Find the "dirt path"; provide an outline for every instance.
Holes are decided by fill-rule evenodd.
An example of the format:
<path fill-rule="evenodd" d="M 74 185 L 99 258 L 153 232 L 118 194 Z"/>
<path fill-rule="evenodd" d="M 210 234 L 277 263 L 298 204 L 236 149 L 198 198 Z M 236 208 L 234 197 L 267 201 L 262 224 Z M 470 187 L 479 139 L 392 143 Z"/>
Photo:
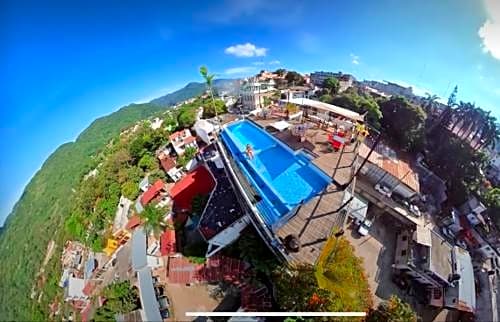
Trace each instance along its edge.
<path fill-rule="evenodd" d="M 207 285 L 198 285 L 188 286 L 177 284 L 166 284 L 166 288 L 168 296 L 171 302 L 173 316 L 171 316 L 169 320 L 174 321 L 191 321 L 195 319 L 184 316 L 186 312 L 199 311 L 213 311 L 220 302 L 209 296 L 209 290 Z"/>

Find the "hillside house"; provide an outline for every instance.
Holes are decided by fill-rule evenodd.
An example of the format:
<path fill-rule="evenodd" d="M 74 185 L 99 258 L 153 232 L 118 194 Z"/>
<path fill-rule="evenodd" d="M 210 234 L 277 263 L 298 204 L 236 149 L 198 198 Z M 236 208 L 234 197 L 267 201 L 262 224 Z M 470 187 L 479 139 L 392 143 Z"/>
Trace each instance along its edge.
<path fill-rule="evenodd" d="M 181 168 L 178 168 L 176 164 L 176 160 L 168 155 L 164 154 L 166 153 L 161 153 L 158 158 L 159 158 L 161 166 L 169 177 L 175 182 L 179 180 L 183 177 L 184 173 Z"/>
<path fill-rule="evenodd" d="M 198 144 L 197 146 L 196 138 L 192 135 L 190 130 L 188 129 L 185 129 L 172 133 L 169 137 L 170 142 L 174 149 L 178 156 L 179 155 L 183 155 L 187 147 L 192 147 L 196 149 L 198 149 Z"/>

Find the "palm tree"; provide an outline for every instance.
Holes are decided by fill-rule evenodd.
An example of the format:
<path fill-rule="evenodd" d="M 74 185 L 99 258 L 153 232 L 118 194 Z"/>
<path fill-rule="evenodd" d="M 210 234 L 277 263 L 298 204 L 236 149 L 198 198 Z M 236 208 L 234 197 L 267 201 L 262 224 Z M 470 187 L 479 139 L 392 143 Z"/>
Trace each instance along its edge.
<path fill-rule="evenodd" d="M 424 99 L 424 106 L 423 106 L 425 110 L 428 114 L 432 114 L 435 110 L 436 109 L 437 101 L 439 98 L 437 95 L 426 93 L 426 97 Z"/>
<path fill-rule="evenodd" d="M 206 66 L 201 66 L 200 69 L 200 73 L 204 79 L 206 83 L 209 92 L 211 96 L 212 103 L 216 119 L 219 124 L 219 128 L 220 128 L 220 124 L 218 116 L 217 109 L 215 104 L 215 100 L 213 94 L 213 82 L 215 75 L 213 74 L 209 74 Z"/>
<path fill-rule="evenodd" d="M 159 236 L 163 230 L 165 225 L 164 220 L 166 209 L 164 208 L 158 208 L 154 205 L 150 204 L 145 206 L 143 211 L 139 215 L 143 221 L 145 230 L 149 233 L 153 233 L 155 236 Z"/>

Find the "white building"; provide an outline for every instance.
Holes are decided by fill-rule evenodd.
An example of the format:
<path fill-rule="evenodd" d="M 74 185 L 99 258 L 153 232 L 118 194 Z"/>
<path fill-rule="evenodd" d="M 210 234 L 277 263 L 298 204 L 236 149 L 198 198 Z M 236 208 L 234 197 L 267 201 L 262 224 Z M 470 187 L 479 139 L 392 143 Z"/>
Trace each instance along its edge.
<path fill-rule="evenodd" d="M 170 135 L 169 139 L 175 151 L 178 155 L 182 155 L 187 147 L 192 147 L 196 149 L 198 149 L 197 143 L 196 142 L 196 138 L 192 135 L 190 130 L 188 129 L 182 129 L 184 130 L 177 131 Z"/>
<path fill-rule="evenodd" d="M 157 117 L 156 118 L 151 121 L 150 120 L 150 125 L 151 129 L 155 130 L 160 128 L 163 122 L 163 120 Z"/>
<path fill-rule="evenodd" d="M 312 83 L 316 86 L 322 87 L 325 80 L 332 77 L 338 79 L 340 87 L 339 88 L 339 92 L 342 92 L 349 88 L 353 86 L 355 79 L 352 75 L 348 74 L 344 74 L 341 72 L 336 73 L 330 72 L 319 71 L 311 74 L 310 78 Z"/>
<path fill-rule="evenodd" d="M 486 152 L 490 161 L 486 173 L 487 177 L 495 183 L 497 184 L 500 183 L 500 142 L 496 140 L 494 146 L 490 147 L 487 148 L 485 152 Z"/>
<path fill-rule="evenodd" d="M 274 86 L 275 84 L 272 79 L 267 82 L 255 82 L 251 81 L 243 84 L 240 91 L 242 102 L 244 108 L 250 111 L 260 108 L 264 107 L 264 98 L 271 96 L 273 91 L 275 90 Z"/>
<path fill-rule="evenodd" d="M 216 134 L 215 127 L 213 124 L 204 119 L 200 119 L 202 120 L 199 120 L 194 124 L 193 129 L 198 137 L 204 142 L 208 144 L 212 143 L 215 139 Z"/>

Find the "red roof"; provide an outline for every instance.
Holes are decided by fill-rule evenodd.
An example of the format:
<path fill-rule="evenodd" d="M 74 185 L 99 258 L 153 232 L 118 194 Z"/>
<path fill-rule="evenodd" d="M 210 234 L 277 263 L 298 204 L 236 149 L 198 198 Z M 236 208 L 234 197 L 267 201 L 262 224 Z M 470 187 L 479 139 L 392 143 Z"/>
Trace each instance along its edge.
<path fill-rule="evenodd" d="M 193 136 L 190 136 L 188 137 L 183 140 L 185 144 L 188 144 L 196 140 L 197 139 Z"/>
<path fill-rule="evenodd" d="M 162 180 L 158 180 L 142 195 L 141 200 L 142 205 L 146 205 L 158 195 L 161 191 L 165 189 L 165 185 L 163 181 Z"/>
<path fill-rule="evenodd" d="M 163 232 L 163 233 L 160 237 L 160 251 L 162 256 L 172 255 L 176 253 L 176 235 L 175 230 L 168 229 Z"/>
<path fill-rule="evenodd" d="M 88 281 L 84 287 L 82 291 L 86 296 L 90 296 L 95 288 L 95 283 L 91 281 Z"/>
<path fill-rule="evenodd" d="M 170 283 L 185 284 L 199 282 L 207 282 L 212 283 L 220 281 L 224 281 L 233 283 L 236 285 L 240 285 L 248 266 L 242 261 L 233 258 L 217 255 L 216 255 L 208 259 L 205 264 L 200 265 L 192 263 L 184 257 L 173 257 L 169 258 L 168 272 L 167 274 Z"/>
<path fill-rule="evenodd" d="M 170 195 L 174 202 L 174 208 L 180 210 L 190 210 L 192 199 L 197 195 L 208 195 L 212 191 L 215 186 L 214 178 L 204 166 L 200 166 L 176 183 L 170 190 Z"/>
<path fill-rule="evenodd" d="M 177 131 L 173 133 L 169 136 L 169 140 L 172 142 L 179 137 L 181 137 L 185 136 L 185 133 L 186 129 L 182 129 L 184 130 Z M 190 134 L 189 132 L 188 134 Z"/>
<path fill-rule="evenodd" d="M 141 224 L 141 220 L 139 216 L 137 215 L 133 215 L 129 220 L 126 225 L 125 227 L 128 231 L 129 230 L 133 229 Z"/>
<path fill-rule="evenodd" d="M 163 169 L 167 172 L 172 169 L 176 167 L 176 163 L 174 159 L 168 156 L 163 156 L 165 157 L 160 158 L 160 162 L 162 166 Z"/>

